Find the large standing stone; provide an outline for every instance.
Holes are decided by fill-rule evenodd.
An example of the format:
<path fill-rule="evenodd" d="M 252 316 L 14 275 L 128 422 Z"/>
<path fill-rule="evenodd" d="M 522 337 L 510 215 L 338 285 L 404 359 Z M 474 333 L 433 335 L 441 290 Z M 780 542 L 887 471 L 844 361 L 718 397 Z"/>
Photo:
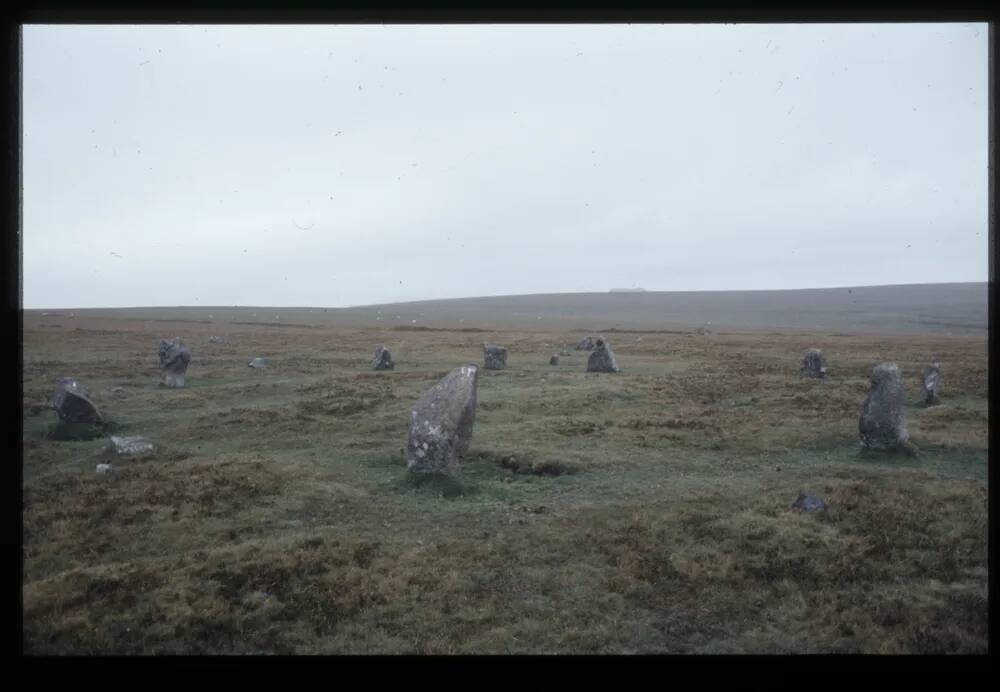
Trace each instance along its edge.
<path fill-rule="evenodd" d="M 508 351 L 505 347 L 497 346 L 486 343 L 484 346 L 484 361 L 485 369 L 492 370 L 500 370 L 505 369 Z"/>
<path fill-rule="evenodd" d="M 595 343 L 595 347 L 588 359 L 587 372 L 610 372 L 614 373 L 619 372 L 619 367 L 614 355 L 606 341 L 602 338 L 598 338 Z"/>
<path fill-rule="evenodd" d="M 389 350 L 385 348 L 383 344 L 378 344 L 375 350 L 373 362 L 373 369 L 377 371 L 394 369 L 394 363 Z"/>
<path fill-rule="evenodd" d="M 91 397 L 90 393 L 73 378 L 64 378 L 58 383 L 52 402 L 61 423 L 68 424 L 102 424 L 104 419 Z"/>
<path fill-rule="evenodd" d="M 574 350 L 585 350 L 590 351 L 595 348 L 595 342 L 593 336 L 586 336 L 579 341 L 576 346 Z"/>
<path fill-rule="evenodd" d="M 862 447 L 866 449 L 881 450 L 905 449 L 908 441 L 908 434 L 905 417 L 903 384 L 899 368 L 895 363 L 881 363 L 874 368 L 872 373 L 869 393 L 862 403 L 859 424 L 859 430 Z"/>
<path fill-rule="evenodd" d="M 804 376 L 818 378 L 826 378 L 827 370 L 826 362 L 821 350 L 815 348 L 811 348 L 806 352 L 801 369 L 801 372 Z"/>
<path fill-rule="evenodd" d="M 408 470 L 417 473 L 441 473 L 450 474 L 458 471 L 459 456 L 467 451 L 475 420 L 479 367 L 469 363 L 453 370 L 424 394 L 411 410 L 411 417 L 406 457 Z"/>
<path fill-rule="evenodd" d="M 159 360 L 162 372 L 162 384 L 169 387 L 184 387 L 186 370 L 190 361 L 191 355 L 190 351 L 178 336 L 171 340 L 161 340 L 159 348 Z"/>
<path fill-rule="evenodd" d="M 936 362 L 925 368 L 923 375 L 923 388 L 925 404 L 931 406 L 940 403 L 939 395 L 940 383 L 940 364 Z"/>

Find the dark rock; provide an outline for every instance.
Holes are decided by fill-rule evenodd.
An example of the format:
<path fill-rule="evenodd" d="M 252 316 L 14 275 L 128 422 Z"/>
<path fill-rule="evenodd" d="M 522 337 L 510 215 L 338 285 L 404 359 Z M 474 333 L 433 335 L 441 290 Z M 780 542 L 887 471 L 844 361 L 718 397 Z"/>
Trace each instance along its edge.
<path fill-rule="evenodd" d="M 406 454 L 407 466 L 411 472 L 452 474 L 459 470 L 459 456 L 467 451 L 474 425 L 477 400 L 478 366 L 470 364 L 454 369 L 424 394 L 411 410 L 411 417 Z"/>
<path fill-rule="evenodd" d="M 827 370 L 826 362 L 821 350 L 815 348 L 811 348 L 806 352 L 800 372 L 804 376 L 816 378 L 826 378 Z"/>
<path fill-rule="evenodd" d="M 827 511 L 828 507 L 822 499 L 815 495 L 802 493 L 793 504 L 791 508 L 807 512 Z"/>
<path fill-rule="evenodd" d="M 587 372 L 605 372 L 616 373 L 620 370 L 615 357 L 608 343 L 602 338 L 598 338 L 595 342 L 594 349 L 588 359 Z"/>
<path fill-rule="evenodd" d="M 126 437 L 112 436 L 110 439 L 112 450 L 120 456 L 137 456 L 154 452 L 154 446 L 147 439 L 140 437 Z"/>
<path fill-rule="evenodd" d="M 171 340 L 161 340 L 159 348 L 159 360 L 162 373 L 161 384 L 170 387 L 184 387 L 186 370 L 191 358 L 191 352 L 178 336 Z"/>
<path fill-rule="evenodd" d="M 259 369 L 267 367 L 269 362 L 267 358 L 260 357 L 256 357 L 248 363 L 249 368 L 250 367 Z"/>
<path fill-rule="evenodd" d="M 559 354 L 555 354 L 550 357 L 550 359 L 549 364 L 554 366 L 559 364 Z"/>
<path fill-rule="evenodd" d="M 375 350 L 373 362 L 373 369 L 377 371 L 394 369 L 394 363 L 392 359 L 391 354 L 382 344 L 378 344 Z"/>
<path fill-rule="evenodd" d="M 863 449 L 880 450 L 907 449 L 908 437 L 904 407 L 904 394 L 902 380 L 899 368 L 895 363 L 881 363 L 874 368 L 872 373 L 869 393 L 861 405 L 859 428 L 861 442 Z"/>
<path fill-rule="evenodd" d="M 595 348 L 595 342 L 594 337 L 590 336 L 586 336 L 579 341 L 576 346 L 574 350 L 585 350 L 590 351 Z"/>
<path fill-rule="evenodd" d="M 74 424 L 100 424 L 104 422 L 104 418 L 93 401 L 89 392 L 73 378 L 64 378 L 58 383 L 52 402 L 61 423 Z"/>
<path fill-rule="evenodd" d="M 923 375 L 923 385 L 924 401 L 925 405 L 930 406 L 936 405 L 940 403 L 939 395 L 940 383 L 940 363 L 935 362 L 925 369 Z"/>
<path fill-rule="evenodd" d="M 507 356 L 508 352 L 506 348 L 499 346 L 491 345 L 487 343 L 484 346 L 484 363 L 485 369 L 492 370 L 500 370 L 505 369 Z"/>

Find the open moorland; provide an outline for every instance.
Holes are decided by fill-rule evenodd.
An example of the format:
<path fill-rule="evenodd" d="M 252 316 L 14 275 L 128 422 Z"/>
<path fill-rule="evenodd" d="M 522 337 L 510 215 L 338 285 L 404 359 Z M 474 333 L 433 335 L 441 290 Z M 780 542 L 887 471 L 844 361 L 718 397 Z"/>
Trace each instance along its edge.
<path fill-rule="evenodd" d="M 987 648 L 987 345 L 985 329 L 849 329 L 850 315 L 826 328 L 747 329 L 630 323 L 591 320 L 588 327 L 508 316 L 503 327 L 423 316 L 420 324 L 348 324 L 222 316 L 210 307 L 119 311 L 25 311 L 23 345 L 23 649 L 30 654 L 622 653 L 984 653 Z M 507 370 L 480 372 L 475 430 L 458 479 L 414 482 L 403 465 L 410 405 L 456 365 L 481 362 L 485 339 L 510 349 Z M 904 375 L 910 435 L 917 455 L 860 453 L 857 417 L 873 365 L 883 359 L 898 363 Z M 56 440 L 51 397 L 58 379 L 69 375 L 88 388 L 112 425 L 107 434 L 144 435 L 156 445 L 154 454 L 131 460 L 114 458 L 106 439 Z M 180 335 L 193 352 L 184 389 L 158 387 L 158 340 Z M 604 333 L 623 368 L 619 374 L 585 373 L 587 354 L 572 347 L 586 333 Z M 933 359 L 942 362 L 941 406 L 920 403 L 920 372 Z M 804 351 L 822 347 L 830 369 L 827 380 L 804 379 L 798 372 Z M 818 493 L 830 509 L 806 515 L 790 508 L 800 492 Z M 377 342 L 391 349 L 397 369 L 373 373 L 370 358 Z M 255 355 L 270 358 L 266 370 L 246 367 Z M 547 362 L 565 343 L 571 353 L 554 366 Z M 113 474 L 96 475 L 98 463 L 113 464 Z"/>

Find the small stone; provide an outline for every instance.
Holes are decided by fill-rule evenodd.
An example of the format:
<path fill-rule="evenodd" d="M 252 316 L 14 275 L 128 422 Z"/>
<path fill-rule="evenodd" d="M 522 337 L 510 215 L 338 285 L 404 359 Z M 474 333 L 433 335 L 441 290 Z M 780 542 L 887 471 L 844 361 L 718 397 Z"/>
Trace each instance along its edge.
<path fill-rule="evenodd" d="M 223 343 L 223 339 L 221 337 L 217 336 L 210 336 L 208 340 L 210 344 L 211 343 Z"/>
<path fill-rule="evenodd" d="M 590 351 L 595 348 L 595 341 L 594 337 L 590 336 L 585 336 L 576 344 L 575 350 L 585 350 Z"/>
<path fill-rule="evenodd" d="M 96 473 L 99 475 L 104 475 L 112 473 L 113 469 L 112 465 L 108 464 L 97 464 L 96 469 Z"/>
<path fill-rule="evenodd" d="M 501 370 L 506 368 L 506 362 L 508 351 L 505 347 L 492 345 L 485 342 L 484 347 L 484 363 L 485 369 L 492 370 Z"/>
<path fill-rule="evenodd" d="M 261 357 L 256 357 L 248 363 L 249 368 L 250 367 L 259 369 L 268 367 L 268 359 Z"/>
<path fill-rule="evenodd" d="M 151 453 L 155 450 L 151 442 L 141 437 L 136 436 L 128 437 L 112 436 L 110 439 L 112 449 L 120 456 L 134 456 Z"/>
<path fill-rule="evenodd" d="M 176 388 L 184 387 L 186 371 L 191 358 L 191 352 L 178 336 L 171 340 L 161 340 L 159 348 L 159 360 L 162 373 L 161 385 Z"/>
<path fill-rule="evenodd" d="M 394 370 L 394 363 L 389 350 L 385 348 L 383 344 L 378 344 L 375 350 L 373 362 L 373 368 L 375 371 Z"/>
<path fill-rule="evenodd" d="M 825 502 L 816 495 L 801 493 L 796 501 L 793 503 L 792 508 L 807 512 L 826 511 L 828 508 Z"/>
<path fill-rule="evenodd" d="M 602 338 L 598 338 L 595 342 L 595 347 L 588 359 L 587 372 L 601 372 L 616 373 L 620 371 L 616 359 L 607 342 Z"/>
<path fill-rule="evenodd" d="M 553 366 L 555 366 L 559 364 L 559 354 L 555 354 L 550 357 L 549 364 Z"/>

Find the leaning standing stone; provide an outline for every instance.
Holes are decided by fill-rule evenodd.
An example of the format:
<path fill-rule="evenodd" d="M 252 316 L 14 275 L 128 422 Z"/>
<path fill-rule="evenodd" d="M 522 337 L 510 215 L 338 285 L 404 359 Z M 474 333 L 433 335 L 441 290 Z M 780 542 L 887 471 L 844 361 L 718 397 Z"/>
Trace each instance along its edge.
<path fill-rule="evenodd" d="M 559 354 L 555 354 L 550 357 L 550 359 L 549 364 L 554 366 L 559 364 Z"/>
<path fill-rule="evenodd" d="M 898 366 L 894 363 L 881 363 L 874 368 L 872 373 L 869 393 L 861 405 L 859 428 L 861 442 L 863 449 L 884 450 L 905 449 L 908 439 L 904 408 L 902 379 Z"/>
<path fill-rule="evenodd" d="M 931 406 L 940 403 L 939 397 L 940 381 L 940 364 L 936 362 L 926 368 L 923 375 L 923 388 L 925 404 Z"/>
<path fill-rule="evenodd" d="M 162 384 L 169 387 L 184 387 L 186 370 L 190 361 L 191 353 L 187 346 L 183 344 L 179 336 L 171 340 L 161 340 L 159 350 L 159 359 L 162 372 Z"/>
<path fill-rule="evenodd" d="M 373 364 L 373 369 L 377 371 L 394 369 L 394 363 L 389 350 L 385 348 L 383 344 L 378 344 L 375 350 Z"/>
<path fill-rule="evenodd" d="M 801 369 L 801 373 L 807 377 L 822 378 L 826 377 L 827 370 L 826 361 L 820 349 L 812 348 L 806 352 Z"/>
<path fill-rule="evenodd" d="M 484 359 L 485 369 L 492 370 L 500 370 L 505 369 L 508 350 L 504 347 L 487 344 L 484 344 Z"/>
<path fill-rule="evenodd" d="M 587 372 L 619 372 L 619 367 L 614 355 L 606 341 L 602 338 L 598 338 L 595 343 L 595 347 L 588 359 Z"/>
<path fill-rule="evenodd" d="M 93 401 L 89 392 L 73 378 L 63 378 L 58 384 L 52 402 L 61 423 L 72 424 L 100 424 L 104 422 L 103 417 Z"/>
<path fill-rule="evenodd" d="M 459 468 L 459 456 L 468 449 L 475 420 L 477 386 L 479 367 L 470 363 L 453 370 L 423 395 L 411 410 L 411 417 L 406 455 L 408 469 L 415 473 L 456 473 Z"/>

